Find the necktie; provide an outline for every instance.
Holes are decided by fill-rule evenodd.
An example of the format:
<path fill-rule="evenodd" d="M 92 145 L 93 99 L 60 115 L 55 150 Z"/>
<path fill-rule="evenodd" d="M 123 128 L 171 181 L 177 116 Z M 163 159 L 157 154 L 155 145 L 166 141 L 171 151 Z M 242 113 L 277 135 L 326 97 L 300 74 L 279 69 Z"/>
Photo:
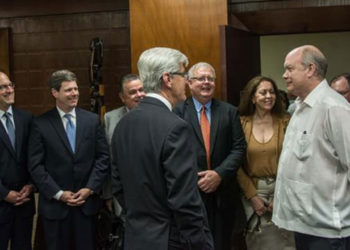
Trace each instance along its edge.
<path fill-rule="evenodd" d="M 72 121 L 71 114 L 65 114 L 64 117 L 68 120 L 66 126 L 66 132 L 69 142 L 71 146 L 72 151 L 75 152 L 75 145 L 76 129 Z"/>
<path fill-rule="evenodd" d="M 6 126 L 9 138 L 11 142 L 13 148 L 15 149 L 15 131 L 13 123 L 10 117 L 11 117 L 11 114 L 7 112 L 3 115 L 6 119 Z"/>
<path fill-rule="evenodd" d="M 210 126 L 209 121 L 206 114 L 205 110 L 205 106 L 202 106 L 200 117 L 200 125 L 204 143 L 206 152 L 207 165 L 207 169 L 210 169 Z"/>

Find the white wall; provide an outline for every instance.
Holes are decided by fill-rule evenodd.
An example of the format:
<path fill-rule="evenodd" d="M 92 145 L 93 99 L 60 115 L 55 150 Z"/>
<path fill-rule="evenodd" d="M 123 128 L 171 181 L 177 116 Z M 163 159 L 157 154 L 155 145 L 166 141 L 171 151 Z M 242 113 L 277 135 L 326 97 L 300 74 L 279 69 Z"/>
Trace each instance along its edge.
<path fill-rule="evenodd" d="M 328 66 L 327 79 L 329 80 L 339 73 L 350 72 L 350 32 L 339 32 L 331 33 L 298 34 L 292 35 L 283 35 L 261 36 L 260 39 L 261 67 L 261 71 L 262 75 L 268 76 L 275 80 L 280 89 L 285 89 L 284 79 L 282 79 L 284 58 L 289 51 L 298 46 L 309 44 L 314 45 L 322 51 L 328 60 Z"/>

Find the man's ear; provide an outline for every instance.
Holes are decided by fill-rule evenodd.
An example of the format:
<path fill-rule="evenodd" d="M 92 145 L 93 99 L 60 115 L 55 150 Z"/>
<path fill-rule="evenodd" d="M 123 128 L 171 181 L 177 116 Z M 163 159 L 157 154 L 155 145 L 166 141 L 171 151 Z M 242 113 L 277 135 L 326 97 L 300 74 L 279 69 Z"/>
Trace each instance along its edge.
<path fill-rule="evenodd" d="M 313 76 L 314 75 L 315 75 L 316 68 L 315 64 L 312 63 L 311 62 L 307 68 L 307 75 L 309 78 Z"/>
<path fill-rule="evenodd" d="M 172 87 L 172 83 L 170 74 L 168 73 L 163 73 L 162 76 L 163 84 L 166 88 L 170 89 Z"/>
<path fill-rule="evenodd" d="M 51 89 L 51 93 L 56 99 L 58 95 L 58 91 L 56 89 L 52 88 Z"/>

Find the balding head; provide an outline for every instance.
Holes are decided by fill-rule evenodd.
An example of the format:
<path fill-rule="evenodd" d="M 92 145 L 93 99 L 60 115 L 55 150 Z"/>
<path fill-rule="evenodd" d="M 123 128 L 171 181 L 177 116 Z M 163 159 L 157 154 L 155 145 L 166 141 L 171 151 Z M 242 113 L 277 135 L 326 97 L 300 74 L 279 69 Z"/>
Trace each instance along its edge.
<path fill-rule="evenodd" d="M 315 76 L 317 76 L 319 80 L 323 80 L 325 77 L 327 72 L 328 64 L 326 59 L 323 53 L 316 47 L 312 45 L 305 45 L 295 49 L 299 49 L 301 53 L 302 64 L 306 67 L 307 67 L 311 64 L 315 64 Z"/>
<path fill-rule="evenodd" d="M 296 48 L 289 52 L 286 57 L 284 64 L 285 71 L 282 77 L 285 79 L 288 92 L 303 99 L 324 79 L 327 71 L 327 61 L 325 57 L 321 51 L 314 46 L 310 45 L 305 45 Z"/>

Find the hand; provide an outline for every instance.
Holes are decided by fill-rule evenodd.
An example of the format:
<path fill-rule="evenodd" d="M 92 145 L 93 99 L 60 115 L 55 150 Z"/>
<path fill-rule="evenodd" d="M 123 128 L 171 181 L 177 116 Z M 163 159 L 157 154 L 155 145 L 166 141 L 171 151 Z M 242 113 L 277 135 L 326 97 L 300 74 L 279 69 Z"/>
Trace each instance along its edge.
<path fill-rule="evenodd" d="M 72 196 L 70 200 L 68 200 L 67 205 L 74 206 L 80 206 L 85 203 L 85 200 L 89 197 L 92 192 L 91 189 L 87 188 L 82 188 Z"/>
<path fill-rule="evenodd" d="M 253 197 L 249 200 L 256 214 L 258 214 L 260 216 L 264 214 L 267 210 L 267 208 L 264 203 L 264 202 L 260 197 L 256 196 Z"/>
<path fill-rule="evenodd" d="M 107 199 L 106 201 L 105 199 L 105 204 L 108 210 L 108 211 L 112 212 L 113 211 L 112 204 L 112 199 Z"/>
<path fill-rule="evenodd" d="M 63 191 L 62 196 L 61 194 L 60 201 L 61 201 L 69 205 L 68 203 L 70 203 L 70 201 L 74 200 L 74 193 L 70 191 Z"/>
<path fill-rule="evenodd" d="M 198 172 L 199 180 L 197 184 L 200 189 L 201 190 L 206 193 L 211 193 L 215 191 L 217 189 L 221 182 L 221 178 L 216 171 L 211 170 L 208 170 L 204 171 Z"/>
<path fill-rule="evenodd" d="M 20 199 L 21 196 L 19 192 L 11 190 L 10 190 L 8 194 L 5 199 L 5 201 L 6 201 L 12 204 L 16 204 Z"/>

